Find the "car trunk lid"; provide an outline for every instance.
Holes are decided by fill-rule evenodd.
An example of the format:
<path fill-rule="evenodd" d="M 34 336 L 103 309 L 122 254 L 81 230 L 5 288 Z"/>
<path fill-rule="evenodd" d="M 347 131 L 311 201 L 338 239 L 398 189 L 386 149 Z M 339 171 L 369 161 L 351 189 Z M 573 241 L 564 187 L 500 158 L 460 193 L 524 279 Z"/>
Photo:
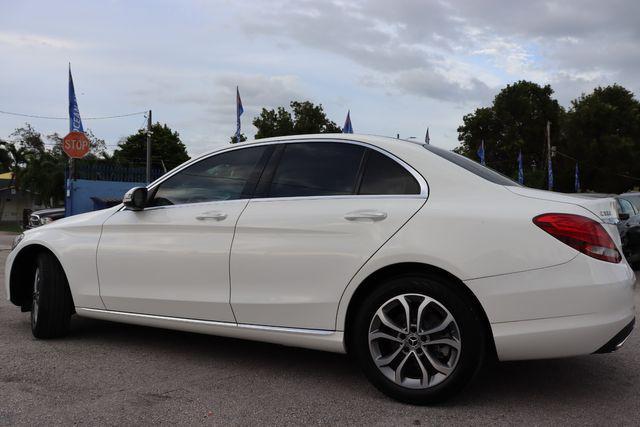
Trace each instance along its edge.
<path fill-rule="evenodd" d="M 619 249 L 621 247 L 621 242 L 619 233 L 616 224 L 619 222 L 615 199 L 611 197 L 603 197 L 599 198 L 565 194 L 523 187 L 507 186 L 508 190 L 520 196 L 544 200 L 571 204 L 579 206 L 589 211 L 599 218 L 604 227 L 614 240 Z"/>

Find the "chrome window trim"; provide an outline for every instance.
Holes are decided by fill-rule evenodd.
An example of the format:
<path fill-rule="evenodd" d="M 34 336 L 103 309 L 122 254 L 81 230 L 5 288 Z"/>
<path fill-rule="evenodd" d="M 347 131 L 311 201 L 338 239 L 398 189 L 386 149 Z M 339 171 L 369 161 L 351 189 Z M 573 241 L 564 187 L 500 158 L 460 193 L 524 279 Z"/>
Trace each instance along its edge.
<path fill-rule="evenodd" d="M 307 138 L 301 138 L 282 140 L 274 140 L 266 142 L 257 142 L 244 145 L 237 144 L 231 147 L 222 148 L 213 152 L 207 153 L 191 160 L 148 185 L 147 188 L 150 193 L 158 186 L 184 169 L 198 162 L 223 153 L 231 151 L 254 147 L 278 144 L 311 143 L 345 143 L 362 146 L 376 151 L 390 158 L 398 163 L 414 177 L 418 181 L 420 188 L 420 194 L 400 194 L 362 195 L 358 194 L 342 195 L 316 196 L 274 197 L 263 197 L 259 198 L 210 201 L 177 205 L 161 206 L 145 208 L 144 210 L 156 210 L 171 207 L 200 205 L 207 203 L 227 202 L 243 200 L 260 201 L 299 200 L 328 199 L 369 198 L 396 199 L 400 198 L 405 199 L 409 198 L 413 199 L 417 198 L 424 199 L 428 198 L 429 192 L 428 184 L 425 178 L 405 161 L 388 151 L 369 143 L 348 139 L 318 139 L 317 137 Z M 125 209 L 124 205 L 121 210 Z"/>

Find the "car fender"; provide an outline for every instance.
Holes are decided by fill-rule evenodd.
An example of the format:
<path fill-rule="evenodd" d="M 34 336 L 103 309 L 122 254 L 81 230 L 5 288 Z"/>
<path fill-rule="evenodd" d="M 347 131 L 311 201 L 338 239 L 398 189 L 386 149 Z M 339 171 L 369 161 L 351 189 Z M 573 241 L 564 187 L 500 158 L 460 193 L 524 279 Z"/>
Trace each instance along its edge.
<path fill-rule="evenodd" d="M 469 198 L 464 200 L 448 195 L 432 195 L 421 210 L 365 263 L 349 282 L 342 295 L 338 307 L 336 319 L 336 330 L 344 330 L 348 305 L 357 289 L 369 276 L 382 268 L 399 263 L 416 263 L 442 270 L 463 282 L 473 279 L 500 275 L 549 267 L 567 262 L 575 257 L 577 252 L 536 227 L 532 220 L 536 215 L 546 212 L 559 212 L 588 214 L 586 210 L 578 206 L 552 201 L 525 199 L 505 191 L 496 191 L 491 194 L 493 204 L 486 204 L 486 194 L 479 195 L 473 211 L 469 212 L 468 203 L 476 201 Z"/>
<path fill-rule="evenodd" d="M 60 263 L 66 275 L 75 305 L 79 307 L 96 308 L 105 308 L 100 296 L 96 264 L 96 254 L 103 222 L 121 207 L 116 207 L 100 211 L 97 211 L 66 218 L 25 232 L 22 240 L 11 252 L 7 259 L 5 270 L 5 286 L 9 297 L 11 274 L 15 260 L 26 249 L 35 245 L 41 246 L 52 252 Z"/>

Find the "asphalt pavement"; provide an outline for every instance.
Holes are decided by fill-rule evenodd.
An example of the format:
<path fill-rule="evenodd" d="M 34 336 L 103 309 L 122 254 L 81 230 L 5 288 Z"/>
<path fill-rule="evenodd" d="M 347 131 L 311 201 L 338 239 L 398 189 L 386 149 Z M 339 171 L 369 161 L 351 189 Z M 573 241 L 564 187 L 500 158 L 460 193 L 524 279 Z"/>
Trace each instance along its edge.
<path fill-rule="evenodd" d="M 32 337 L 29 324 L 29 314 L 10 304 L 4 297 L 0 301 L 0 425 L 63 425 L 80 424 L 135 425 L 139 424 L 292 425 L 309 424 L 404 425 L 484 424 L 583 425 L 640 425 L 640 339 L 637 330 L 618 353 L 558 360 L 500 363 L 485 369 L 461 395 L 442 406 L 419 407 L 396 403 L 375 390 L 346 356 L 246 341 L 134 326 L 74 317 L 70 337 L 42 342 Z M 0 262 L 3 267 L 12 236 L 0 234 Z M 640 298 L 636 290 L 636 304 L 640 306 Z"/>

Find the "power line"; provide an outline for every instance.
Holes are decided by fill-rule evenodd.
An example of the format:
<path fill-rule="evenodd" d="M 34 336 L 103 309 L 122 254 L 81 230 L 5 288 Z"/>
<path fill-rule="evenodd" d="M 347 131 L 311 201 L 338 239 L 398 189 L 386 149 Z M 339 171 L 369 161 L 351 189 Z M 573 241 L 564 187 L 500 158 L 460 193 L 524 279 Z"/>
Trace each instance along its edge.
<path fill-rule="evenodd" d="M 30 114 L 26 114 L 4 111 L 0 110 L 0 114 L 31 118 L 45 119 L 52 120 L 69 120 L 69 117 L 59 117 L 45 116 Z M 147 111 L 142 111 L 140 112 L 136 112 L 124 114 L 108 116 L 94 117 L 83 117 L 82 120 L 99 120 L 119 118 L 147 114 Z"/>

